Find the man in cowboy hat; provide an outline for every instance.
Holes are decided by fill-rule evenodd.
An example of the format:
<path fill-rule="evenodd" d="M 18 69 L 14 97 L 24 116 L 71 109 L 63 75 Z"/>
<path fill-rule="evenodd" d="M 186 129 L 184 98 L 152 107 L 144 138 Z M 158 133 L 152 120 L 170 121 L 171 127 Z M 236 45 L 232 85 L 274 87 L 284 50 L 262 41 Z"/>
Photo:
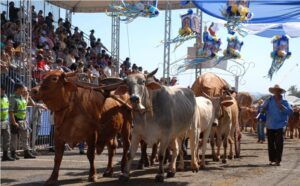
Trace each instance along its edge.
<path fill-rule="evenodd" d="M 273 94 L 271 97 L 266 100 L 265 101 L 262 107 L 262 112 L 266 112 L 266 122 L 268 141 L 268 150 L 270 165 L 273 165 L 280 166 L 280 165 L 283 149 L 284 133 L 283 128 L 286 127 L 289 115 L 293 112 L 291 107 L 285 99 L 283 99 L 282 94 L 286 92 L 285 90 L 278 85 L 273 86 L 275 87 L 269 87 L 269 92 Z"/>

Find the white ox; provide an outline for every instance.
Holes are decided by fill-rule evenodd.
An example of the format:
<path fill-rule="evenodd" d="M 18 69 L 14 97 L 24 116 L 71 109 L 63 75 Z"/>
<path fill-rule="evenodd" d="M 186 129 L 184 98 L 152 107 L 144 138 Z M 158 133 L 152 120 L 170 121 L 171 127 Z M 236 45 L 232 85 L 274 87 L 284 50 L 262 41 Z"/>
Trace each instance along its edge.
<path fill-rule="evenodd" d="M 214 105 L 215 111 L 215 116 L 214 116 L 216 124 L 212 126 L 211 133 L 211 141 L 213 160 L 218 160 L 220 153 L 220 148 L 222 141 L 224 146 L 224 150 L 223 163 L 226 163 L 227 138 L 229 140 L 230 146 L 230 156 L 231 158 L 233 155 L 232 147 L 234 142 L 235 148 L 236 157 L 240 157 L 240 137 L 238 121 L 238 109 L 236 101 L 233 97 L 230 96 L 230 85 L 223 79 L 216 75 L 212 73 L 205 73 L 198 77 L 192 86 L 192 89 L 196 96 L 204 96 L 210 99 Z M 215 141 L 217 144 L 218 149 L 217 152 L 217 157 L 215 151 Z"/>
<path fill-rule="evenodd" d="M 169 169 L 167 177 L 174 177 L 176 170 L 176 159 L 179 153 L 179 147 L 181 147 L 181 138 L 188 130 L 191 141 L 191 149 L 192 157 L 191 166 L 193 171 L 197 171 L 199 167 L 195 156 L 195 152 L 199 139 L 193 125 L 196 121 L 196 109 L 197 109 L 195 97 L 192 91 L 187 88 L 169 87 L 163 86 L 153 81 L 151 77 L 158 71 L 156 70 L 147 75 L 139 73 L 129 75 L 125 81 L 125 86 L 121 86 L 116 90 L 116 94 L 123 94 L 127 89 L 131 97 L 130 99 L 133 109 L 133 120 L 134 126 L 132 132 L 131 146 L 128 159 L 128 163 L 125 167 L 124 173 L 120 178 L 120 180 L 125 181 L 129 179 L 130 166 L 137 150 L 140 140 L 144 140 L 149 146 L 159 142 L 159 150 L 158 154 L 159 158 L 159 168 L 158 173 L 156 176 L 156 181 L 163 182 L 164 180 L 164 172 L 163 163 L 165 156 L 165 152 L 168 146 L 173 150 L 172 159 L 169 165 Z"/>

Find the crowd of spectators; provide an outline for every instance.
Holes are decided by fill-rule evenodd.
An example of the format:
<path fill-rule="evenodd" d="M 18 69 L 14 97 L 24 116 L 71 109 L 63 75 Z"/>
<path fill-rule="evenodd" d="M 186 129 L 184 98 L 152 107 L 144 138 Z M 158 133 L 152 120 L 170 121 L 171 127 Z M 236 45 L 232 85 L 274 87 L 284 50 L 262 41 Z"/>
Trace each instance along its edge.
<path fill-rule="evenodd" d="M 47 16 L 43 17 L 43 11 L 39 9 L 38 14 L 32 5 L 32 44 L 31 48 L 32 62 L 29 63 L 26 59 L 22 58 L 23 51 L 21 45 L 21 36 L 22 8 L 16 8 L 13 2 L 9 2 L 9 14 L 8 19 L 5 10 L 1 14 L 1 82 L 7 84 L 22 83 L 25 77 L 20 76 L 20 70 L 32 69 L 32 87 L 40 82 L 46 72 L 53 69 L 59 69 L 65 72 L 78 71 L 78 76 L 86 81 L 97 84 L 99 80 L 108 77 L 124 77 L 133 72 L 143 72 L 143 68 L 135 64 L 131 65 L 129 57 L 120 65 L 120 71 L 116 73 L 116 59 L 114 59 L 108 54 L 108 50 L 101 41 L 100 37 L 97 40 L 94 34 L 96 30 L 90 30 L 89 43 L 85 39 L 84 33 L 77 26 L 72 31 L 72 26 L 68 19 L 59 18 L 56 24 L 53 14 L 50 11 Z"/>
<path fill-rule="evenodd" d="M 53 14 L 50 11 L 47 16 L 43 17 L 43 11 L 39 10 L 37 14 L 34 6 L 32 6 L 32 44 L 31 48 L 32 62 L 28 63 L 29 60 L 21 58 L 23 52 L 21 45 L 21 35 L 22 9 L 14 7 L 14 2 L 9 2 L 9 18 L 4 10 L 1 14 L 1 79 L 8 81 L 3 83 L 13 83 L 22 82 L 24 78 L 17 75 L 20 70 L 29 69 L 31 64 L 33 82 L 31 83 L 34 85 L 40 82 L 46 72 L 52 69 L 59 69 L 65 72 L 68 72 L 76 70 L 81 74 L 85 74 L 87 78 L 86 80 L 92 83 L 97 83 L 99 79 L 119 75 L 116 71 L 116 60 L 111 57 L 108 53 L 108 49 L 102 43 L 100 38 L 96 39 L 94 35 L 95 31 L 91 30 L 90 38 L 90 43 L 85 40 L 84 33 L 77 27 L 72 30 L 72 26 L 68 19 L 59 18 L 56 25 L 55 23 Z"/>

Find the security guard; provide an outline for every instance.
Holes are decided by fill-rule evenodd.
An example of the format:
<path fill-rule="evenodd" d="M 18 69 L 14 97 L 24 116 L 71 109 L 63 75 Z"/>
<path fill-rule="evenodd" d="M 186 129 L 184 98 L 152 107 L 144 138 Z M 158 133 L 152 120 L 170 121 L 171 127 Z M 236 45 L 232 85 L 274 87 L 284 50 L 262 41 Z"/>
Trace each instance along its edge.
<path fill-rule="evenodd" d="M 30 151 L 29 144 L 29 128 L 28 124 L 26 120 L 27 106 L 27 102 L 31 105 L 35 105 L 34 101 L 29 97 L 29 93 L 26 87 L 22 84 L 16 84 L 15 87 L 15 93 L 14 95 L 10 97 L 9 113 L 11 126 L 11 134 L 12 132 L 11 141 L 11 154 L 14 159 L 19 159 L 19 158 L 16 154 L 17 143 L 18 141 L 18 135 L 20 139 L 20 145 L 23 147 L 24 151 L 24 158 L 27 159 L 32 159 L 36 157 L 32 155 Z"/>
<path fill-rule="evenodd" d="M 8 149 L 10 145 L 11 136 L 9 123 L 8 119 L 9 119 L 8 115 L 9 103 L 7 96 L 5 94 L 5 87 L 2 83 L 1 85 L 1 102 L 0 100 L 1 106 L 1 134 L 2 148 L 3 152 L 2 161 L 14 161 L 15 159 L 9 156 L 8 153 Z"/>

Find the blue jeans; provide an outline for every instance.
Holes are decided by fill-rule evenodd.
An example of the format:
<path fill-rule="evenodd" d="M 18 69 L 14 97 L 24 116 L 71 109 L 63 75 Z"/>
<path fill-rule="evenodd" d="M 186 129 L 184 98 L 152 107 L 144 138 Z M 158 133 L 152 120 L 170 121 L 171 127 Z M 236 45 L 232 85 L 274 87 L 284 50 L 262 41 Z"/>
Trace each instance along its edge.
<path fill-rule="evenodd" d="M 257 130 L 258 137 L 258 141 L 265 141 L 265 135 L 264 130 L 265 126 L 265 122 L 261 121 L 258 121 Z"/>
<path fill-rule="evenodd" d="M 80 142 L 78 146 L 80 151 L 84 151 L 84 142 L 81 142 L 81 144 Z"/>

